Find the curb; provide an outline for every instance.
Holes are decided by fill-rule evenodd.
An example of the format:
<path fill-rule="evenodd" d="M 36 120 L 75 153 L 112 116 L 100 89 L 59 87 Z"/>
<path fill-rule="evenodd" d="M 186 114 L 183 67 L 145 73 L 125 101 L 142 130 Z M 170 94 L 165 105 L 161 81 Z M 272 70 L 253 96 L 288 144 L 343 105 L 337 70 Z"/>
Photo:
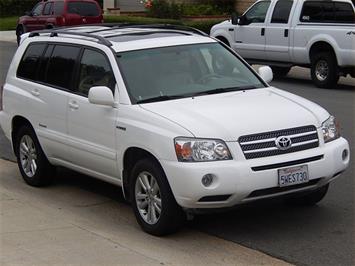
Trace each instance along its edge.
<path fill-rule="evenodd" d="M 15 42 L 17 41 L 16 32 L 17 31 L 0 31 L 0 41 L 9 42 Z"/>

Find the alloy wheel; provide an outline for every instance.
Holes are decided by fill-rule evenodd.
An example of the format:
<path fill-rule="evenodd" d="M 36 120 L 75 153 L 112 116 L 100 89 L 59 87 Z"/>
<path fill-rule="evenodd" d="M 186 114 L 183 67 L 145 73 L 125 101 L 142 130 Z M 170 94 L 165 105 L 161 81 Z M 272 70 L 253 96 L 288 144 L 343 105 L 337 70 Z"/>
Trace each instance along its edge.
<path fill-rule="evenodd" d="M 162 203 L 159 185 L 155 177 L 151 173 L 147 172 L 143 172 L 138 175 L 136 180 L 135 189 L 135 198 L 138 210 L 141 216 L 146 223 L 153 225 L 158 222 L 161 215 L 162 209 Z"/>
<path fill-rule="evenodd" d="M 28 177 L 32 177 L 36 174 L 37 168 L 37 153 L 36 148 L 34 142 L 30 136 L 26 135 L 24 135 L 21 139 L 19 147 L 19 155 L 21 163 L 22 168 L 24 172 Z"/>

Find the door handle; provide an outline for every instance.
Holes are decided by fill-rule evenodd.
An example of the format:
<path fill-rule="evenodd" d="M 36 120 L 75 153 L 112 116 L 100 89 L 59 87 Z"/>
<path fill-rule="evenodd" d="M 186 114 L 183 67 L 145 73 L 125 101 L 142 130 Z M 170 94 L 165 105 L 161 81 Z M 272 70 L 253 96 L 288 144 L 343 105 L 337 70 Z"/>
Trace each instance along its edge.
<path fill-rule="evenodd" d="M 69 107 L 74 110 L 80 109 L 79 108 L 79 106 L 76 101 L 73 101 L 69 102 Z"/>
<path fill-rule="evenodd" d="M 261 28 L 261 36 L 264 36 L 265 34 L 265 28 Z"/>
<path fill-rule="evenodd" d="M 289 35 L 289 31 L 290 30 L 286 29 L 284 31 L 284 37 L 288 37 Z"/>
<path fill-rule="evenodd" d="M 31 92 L 32 95 L 36 97 L 39 97 L 40 95 L 40 93 L 38 89 L 33 89 Z"/>

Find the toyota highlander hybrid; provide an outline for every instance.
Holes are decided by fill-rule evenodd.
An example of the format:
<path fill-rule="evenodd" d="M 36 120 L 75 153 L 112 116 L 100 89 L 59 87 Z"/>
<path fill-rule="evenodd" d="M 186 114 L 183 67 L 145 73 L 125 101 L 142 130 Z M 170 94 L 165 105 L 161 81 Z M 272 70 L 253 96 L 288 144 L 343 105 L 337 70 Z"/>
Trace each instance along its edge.
<path fill-rule="evenodd" d="M 340 134 L 338 121 L 322 107 L 303 98 L 271 86 L 272 72 L 269 67 L 261 67 L 257 73 L 237 54 L 221 42 L 195 29 L 166 25 L 133 26 L 123 25 L 97 25 L 28 33 L 22 36 L 21 43 L 14 57 L 1 93 L 0 123 L 7 137 L 11 140 L 21 174 L 28 185 L 39 186 L 50 184 L 55 166 L 63 166 L 122 187 L 125 198 L 131 202 L 137 220 L 144 231 L 158 236 L 174 232 L 183 224 L 187 214 L 206 209 L 225 208 L 265 198 L 283 196 L 286 203 L 316 205 L 326 194 L 330 183 L 348 167 L 350 156 L 348 143 Z"/>

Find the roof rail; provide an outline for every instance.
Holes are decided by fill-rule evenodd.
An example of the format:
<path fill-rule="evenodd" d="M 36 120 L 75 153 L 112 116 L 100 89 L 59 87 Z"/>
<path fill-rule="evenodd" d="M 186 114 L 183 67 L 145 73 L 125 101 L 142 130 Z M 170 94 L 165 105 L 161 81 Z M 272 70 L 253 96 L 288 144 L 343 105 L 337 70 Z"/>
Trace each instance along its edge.
<path fill-rule="evenodd" d="M 96 26 L 107 27 L 106 29 L 100 29 L 89 32 L 92 33 L 96 33 L 103 32 L 115 29 L 133 28 L 152 29 L 172 30 L 189 32 L 204 36 L 208 36 L 209 35 L 202 31 L 195 28 L 181 25 L 167 24 L 144 24 L 124 23 L 103 23 L 99 24 L 89 24 L 73 26 L 67 29 L 74 28 L 76 28 L 92 26 Z"/>
<path fill-rule="evenodd" d="M 58 37 L 58 34 L 69 35 L 79 36 L 91 38 L 98 40 L 99 43 L 105 45 L 109 47 L 112 46 L 112 43 L 103 37 L 98 35 L 87 33 L 79 32 L 64 30 L 44 30 L 40 31 L 35 31 L 30 33 L 29 36 L 30 37 L 34 37 L 39 36 L 42 34 L 50 34 L 49 37 Z"/>

